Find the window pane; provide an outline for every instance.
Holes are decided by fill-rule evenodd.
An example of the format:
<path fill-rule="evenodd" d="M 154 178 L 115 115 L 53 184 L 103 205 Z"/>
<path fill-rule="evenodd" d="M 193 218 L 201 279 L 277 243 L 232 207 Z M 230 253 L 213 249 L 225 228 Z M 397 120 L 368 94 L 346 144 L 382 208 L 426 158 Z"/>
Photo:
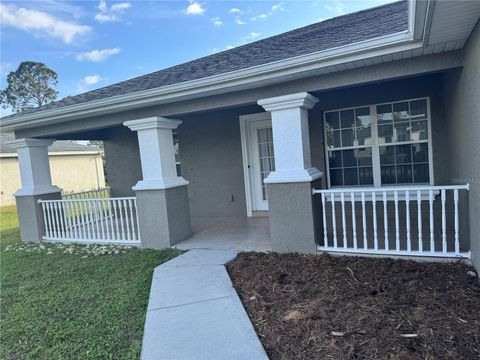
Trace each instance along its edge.
<path fill-rule="evenodd" d="M 400 102 L 402 103 L 397 103 L 393 104 L 393 115 L 394 121 L 404 121 L 409 120 L 409 109 L 408 102 Z"/>
<path fill-rule="evenodd" d="M 381 105 L 377 106 L 377 115 L 378 123 L 392 122 L 393 121 L 392 110 L 392 106 L 391 104 L 387 104 L 385 105 Z"/>
<path fill-rule="evenodd" d="M 343 152 L 342 150 L 343 156 L 343 166 L 346 167 L 355 167 L 357 166 L 357 162 L 354 153 L 355 150 L 344 150 Z"/>
<path fill-rule="evenodd" d="M 410 123 L 408 122 L 403 122 L 399 123 L 395 123 L 395 135 L 396 135 L 394 139 L 395 142 L 402 142 L 409 141 L 411 140 L 410 135 Z"/>
<path fill-rule="evenodd" d="M 330 180 L 331 186 L 342 186 L 343 184 L 343 170 L 339 169 L 335 169 L 337 170 L 331 170 L 330 173 Z"/>
<path fill-rule="evenodd" d="M 365 127 L 359 127 L 356 129 L 357 141 L 357 145 L 371 145 L 371 128 L 369 127 L 363 128 Z"/>
<path fill-rule="evenodd" d="M 354 114 L 354 110 L 352 109 L 348 109 L 350 110 L 342 110 L 340 113 L 340 119 L 341 127 L 344 128 L 349 128 L 354 127 L 354 121 L 355 123 Z"/>
<path fill-rule="evenodd" d="M 372 167 L 361 167 L 358 169 L 359 173 L 359 181 L 360 185 L 372 185 L 373 183 L 373 171 Z"/>
<path fill-rule="evenodd" d="M 339 116 L 338 112 L 329 112 L 325 114 L 326 120 L 327 130 L 339 129 Z"/>
<path fill-rule="evenodd" d="M 414 164 L 413 168 L 414 170 L 414 181 L 417 183 L 428 183 L 429 181 L 429 168 L 428 164 Z"/>
<path fill-rule="evenodd" d="M 411 138 L 412 141 L 427 140 L 428 136 L 427 121 L 425 120 L 421 121 L 412 121 Z"/>
<path fill-rule="evenodd" d="M 412 120 L 417 120 L 421 118 L 427 119 L 427 112 L 426 101 L 427 100 L 424 99 L 420 100 L 410 101 L 410 106 L 411 116 Z"/>
<path fill-rule="evenodd" d="M 381 166 L 381 180 L 383 185 L 388 184 L 395 184 L 396 182 L 396 175 L 395 166 Z"/>
<path fill-rule="evenodd" d="M 397 183 L 399 184 L 406 183 L 410 183 L 413 181 L 412 172 L 412 166 L 410 165 L 397 165 L 396 169 L 397 173 Z"/>
<path fill-rule="evenodd" d="M 341 130 L 342 140 L 342 147 L 351 146 L 353 146 L 353 140 L 354 136 L 353 129 L 348 129 L 346 130 Z"/>
<path fill-rule="evenodd" d="M 400 145 L 395 147 L 396 163 L 399 164 L 410 164 L 412 161 L 411 153 L 412 151 L 412 145 Z"/>
<path fill-rule="evenodd" d="M 362 107 L 364 108 L 359 108 L 355 109 L 356 119 L 356 126 L 359 127 L 368 127 L 371 125 L 370 108 L 368 107 Z"/>
<path fill-rule="evenodd" d="M 341 168 L 343 163 L 342 164 L 342 160 L 341 151 L 329 151 L 329 167 L 332 168 Z"/>
<path fill-rule="evenodd" d="M 379 125 L 378 128 L 378 140 L 379 144 L 393 143 L 393 125 Z"/>
<path fill-rule="evenodd" d="M 381 165 L 394 164 L 395 164 L 395 157 L 394 146 L 382 146 L 379 148 L 380 154 L 380 159 Z"/>
<path fill-rule="evenodd" d="M 361 166 L 367 166 L 372 164 L 372 149 L 370 148 L 362 148 L 360 149 L 356 149 L 355 151 L 355 155 L 358 161 L 358 165 Z"/>
<path fill-rule="evenodd" d="M 423 143 L 419 144 L 413 144 L 413 162 L 417 163 L 422 162 L 428 162 L 428 144 L 426 143 Z"/>
<path fill-rule="evenodd" d="M 340 131 L 330 131 L 328 132 L 327 133 L 327 143 L 329 148 L 341 147 L 340 138 Z"/>
<path fill-rule="evenodd" d="M 348 168 L 344 170 L 344 185 L 358 185 L 358 172 L 357 168 Z"/>

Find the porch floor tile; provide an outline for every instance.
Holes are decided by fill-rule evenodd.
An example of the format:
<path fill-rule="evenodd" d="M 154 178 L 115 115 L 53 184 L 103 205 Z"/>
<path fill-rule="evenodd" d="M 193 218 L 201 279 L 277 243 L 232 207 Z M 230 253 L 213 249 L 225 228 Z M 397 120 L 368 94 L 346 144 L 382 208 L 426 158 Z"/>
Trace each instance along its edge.
<path fill-rule="evenodd" d="M 269 217 L 253 217 L 249 218 L 245 217 L 192 217 L 192 225 L 193 235 L 194 236 L 174 246 L 182 250 L 196 249 L 208 249 L 263 252 L 272 250 L 272 245 L 270 237 Z"/>

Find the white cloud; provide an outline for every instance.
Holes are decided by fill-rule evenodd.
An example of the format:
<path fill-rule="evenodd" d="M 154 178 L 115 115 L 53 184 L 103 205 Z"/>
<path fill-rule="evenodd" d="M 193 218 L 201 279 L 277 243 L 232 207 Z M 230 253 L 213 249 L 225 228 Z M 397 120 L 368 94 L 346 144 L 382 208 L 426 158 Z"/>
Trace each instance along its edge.
<path fill-rule="evenodd" d="M 211 21 L 215 26 L 219 26 L 223 25 L 223 23 L 220 19 L 219 17 L 215 17 L 211 19 Z"/>
<path fill-rule="evenodd" d="M 46 35 L 60 39 L 66 43 L 72 43 L 76 38 L 89 32 L 91 27 L 61 20 L 45 12 L 23 8 L 18 8 L 13 5 L 6 5 L 0 4 L 0 23 L 4 26 L 8 26 L 12 27 L 33 33 L 35 35 Z"/>
<path fill-rule="evenodd" d="M 196 2 L 190 2 L 190 5 L 186 8 L 184 12 L 188 15 L 203 15 L 204 11 L 205 13 L 205 8 L 203 8 L 201 4 Z"/>
<path fill-rule="evenodd" d="M 237 17 L 235 20 L 235 22 L 239 25 L 244 25 L 247 23 L 241 20 L 241 19 Z"/>
<path fill-rule="evenodd" d="M 234 14 L 241 14 L 245 13 L 241 10 L 237 8 L 233 8 L 229 10 L 229 13 Z"/>
<path fill-rule="evenodd" d="M 118 54 L 121 50 L 120 48 L 108 48 L 110 49 L 97 50 L 93 50 L 88 52 L 84 52 L 77 54 L 76 59 L 80 61 L 102 62 L 112 55 Z"/>
<path fill-rule="evenodd" d="M 249 34 L 241 38 L 241 42 L 244 44 L 249 42 L 261 36 L 261 33 L 259 32 L 250 32 Z"/>
<path fill-rule="evenodd" d="M 78 82 L 77 87 L 77 92 L 83 92 L 87 91 L 90 86 L 97 84 L 101 81 L 104 80 L 100 75 L 89 75 L 87 76 L 86 76 Z"/>
<path fill-rule="evenodd" d="M 126 10 L 130 8 L 131 4 L 128 2 L 119 3 L 115 3 L 109 7 L 105 0 L 100 0 L 100 1 L 97 7 L 99 11 L 94 17 L 95 20 L 101 23 L 120 21 Z"/>
<path fill-rule="evenodd" d="M 333 3 L 333 5 L 324 5 L 325 9 L 333 12 L 337 15 L 342 15 L 346 14 L 346 11 L 348 7 L 349 6 L 345 4 L 338 0 L 334 0 Z"/>
<path fill-rule="evenodd" d="M 99 75 L 91 75 L 89 76 L 85 76 L 85 79 L 84 77 L 83 82 L 87 85 L 92 85 L 96 84 L 102 80 L 101 76 Z"/>
<path fill-rule="evenodd" d="M 227 45 L 225 48 L 225 50 L 229 50 L 234 48 L 236 46 L 231 45 Z"/>
<path fill-rule="evenodd" d="M 251 20 L 253 21 L 260 20 L 264 20 L 269 17 L 273 15 L 274 15 L 274 13 L 281 11 L 285 11 L 285 9 L 283 7 L 283 2 L 279 2 L 281 3 L 274 4 L 271 8 L 271 9 L 268 13 L 264 13 L 257 16 L 252 17 Z"/>

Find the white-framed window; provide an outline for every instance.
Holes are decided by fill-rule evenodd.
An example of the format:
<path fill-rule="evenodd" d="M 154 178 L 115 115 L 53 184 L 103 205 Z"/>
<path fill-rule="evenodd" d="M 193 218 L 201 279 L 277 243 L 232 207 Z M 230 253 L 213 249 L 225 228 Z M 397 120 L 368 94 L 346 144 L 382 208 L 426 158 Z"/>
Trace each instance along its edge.
<path fill-rule="evenodd" d="M 340 187 L 363 186 L 375 187 L 414 184 L 433 184 L 433 176 L 431 142 L 431 126 L 429 98 L 418 98 L 392 102 L 333 110 L 324 113 L 324 130 L 326 153 L 328 187 Z"/>

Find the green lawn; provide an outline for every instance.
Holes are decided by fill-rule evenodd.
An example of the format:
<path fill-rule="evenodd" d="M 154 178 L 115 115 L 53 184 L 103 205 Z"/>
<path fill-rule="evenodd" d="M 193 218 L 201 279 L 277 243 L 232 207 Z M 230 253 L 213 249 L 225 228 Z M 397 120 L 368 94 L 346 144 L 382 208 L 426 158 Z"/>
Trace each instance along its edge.
<path fill-rule="evenodd" d="M 137 359 L 140 353 L 145 315 L 153 269 L 158 265 L 178 255 L 180 251 L 170 250 L 159 251 L 131 249 L 115 254 L 96 256 L 89 254 L 86 247 L 32 246 L 21 246 L 15 206 L 0 208 L 0 278 L 1 282 L 0 359 Z"/>

